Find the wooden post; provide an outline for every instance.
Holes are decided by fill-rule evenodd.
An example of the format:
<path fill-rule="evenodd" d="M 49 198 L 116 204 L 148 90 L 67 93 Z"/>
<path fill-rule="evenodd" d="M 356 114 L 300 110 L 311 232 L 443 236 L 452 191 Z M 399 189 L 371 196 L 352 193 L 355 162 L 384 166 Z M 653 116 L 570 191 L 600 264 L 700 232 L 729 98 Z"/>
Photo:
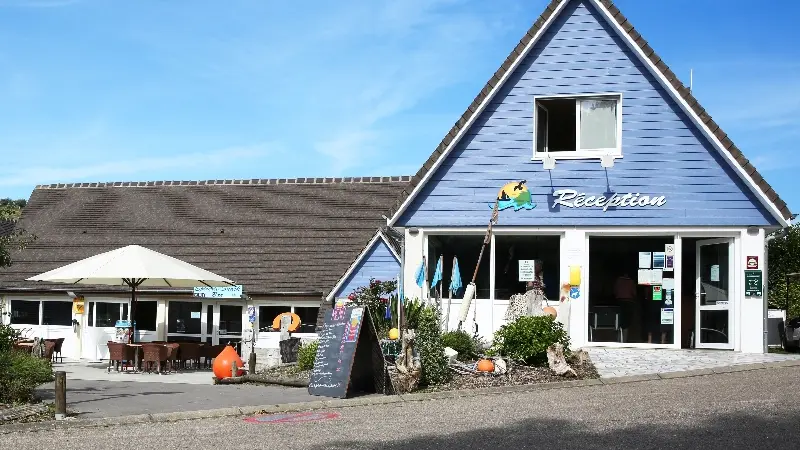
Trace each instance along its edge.
<path fill-rule="evenodd" d="M 62 420 L 66 418 L 66 371 L 57 371 L 55 374 L 55 420 Z"/>
<path fill-rule="evenodd" d="M 253 352 L 251 352 L 249 358 L 248 362 L 248 366 L 249 370 L 248 369 L 249 374 L 255 374 L 256 370 L 256 354 Z"/>
<path fill-rule="evenodd" d="M 234 360 L 231 364 L 231 377 L 236 377 L 238 372 L 237 364 Z"/>

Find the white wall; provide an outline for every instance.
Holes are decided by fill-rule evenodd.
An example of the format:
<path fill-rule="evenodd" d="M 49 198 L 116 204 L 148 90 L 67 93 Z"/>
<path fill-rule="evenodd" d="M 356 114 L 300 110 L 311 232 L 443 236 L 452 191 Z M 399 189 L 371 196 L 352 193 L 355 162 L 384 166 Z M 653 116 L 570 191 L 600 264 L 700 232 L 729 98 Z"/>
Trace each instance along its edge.
<path fill-rule="evenodd" d="M 745 353 L 763 353 L 765 349 L 766 329 L 765 323 L 766 313 L 766 292 L 762 292 L 762 297 L 745 297 L 744 271 L 746 267 L 746 260 L 748 256 L 757 256 L 759 260 L 759 268 L 762 272 L 763 280 L 766 280 L 764 241 L 765 233 L 763 229 L 759 229 L 755 233 L 751 234 L 744 230 L 741 236 L 741 251 L 737 253 L 733 270 L 736 271 L 736 299 L 739 306 L 736 311 L 740 341 L 740 350 Z"/>

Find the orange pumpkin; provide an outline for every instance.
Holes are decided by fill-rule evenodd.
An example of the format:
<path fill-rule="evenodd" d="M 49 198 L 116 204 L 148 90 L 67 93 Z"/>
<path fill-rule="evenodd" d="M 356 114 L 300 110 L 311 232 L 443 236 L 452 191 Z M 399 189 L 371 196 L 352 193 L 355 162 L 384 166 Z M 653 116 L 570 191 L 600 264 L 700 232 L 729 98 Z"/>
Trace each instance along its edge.
<path fill-rule="evenodd" d="M 213 365 L 213 374 L 219 379 L 232 377 L 232 365 L 235 361 L 237 368 L 237 376 L 240 376 L 244 374 L 244 364 L 238 354 L 232 346 L 227 345 L 214 360 Z"/>
<path fill-rule="evenodd" d="M 482 359 L 478 361 L 477 366 L 477 370 L 481 372 L 493 372 L 495 367 L 494 363 L 492 360 L 488 359 Z"/>
<path fill-rule="evenodd" d="M 555 318 L 557 317 L 557 310 L 554 308 L 550 306 L 548 306 L 543 308 L 543 312 Z"/>

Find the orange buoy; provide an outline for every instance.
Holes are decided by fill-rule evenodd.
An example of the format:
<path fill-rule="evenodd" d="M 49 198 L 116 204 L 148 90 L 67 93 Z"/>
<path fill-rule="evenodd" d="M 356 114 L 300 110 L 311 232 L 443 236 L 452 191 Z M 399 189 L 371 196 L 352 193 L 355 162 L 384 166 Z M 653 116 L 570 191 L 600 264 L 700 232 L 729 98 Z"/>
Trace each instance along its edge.
<path fill-rule="evenodd" d="M 233 347 L 229 345 L 227 345 L 214 360 L 213 365 L 213 374 L 219 379 L 232 377 L 232 365 L 235 361 L 237 368 L 237 376 L 240 376 L 244 374 L 244 369 L 243 371 L 244 364 L 240 357 Z"/>
<path fill-rule="evenodd" d="M 494 363 L 492 360 L 488 359 L 482 359 L 478 361 L 476 369 L 480 372 L 493 372 L 495 367 Z"/>
<path fill-rule="evenodd" d="M 557 317 L 557 310 L 554 308 L 550 306 L 548 306 L 543 308 L 543 312 L 555 318 Z"/>
<path fill-rule="evenodd" d="M 291 317 L 291 323 L 288 328 L 288 332 L 293 332 L 297 330 L 301 323 L 301 319 L 297 314 L 289 312 L 279 314 L 273 321 L 273 325 L 272 326 L 274 330 L 280 330 L 281 322 L 282 317 L 287 316 Z"/>

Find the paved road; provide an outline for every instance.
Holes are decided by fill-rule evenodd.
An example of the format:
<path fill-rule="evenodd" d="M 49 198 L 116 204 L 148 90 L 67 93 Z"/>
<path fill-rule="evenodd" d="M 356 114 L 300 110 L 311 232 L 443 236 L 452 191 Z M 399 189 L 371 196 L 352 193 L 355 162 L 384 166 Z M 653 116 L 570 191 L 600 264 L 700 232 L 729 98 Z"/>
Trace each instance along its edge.
<path fill-rule="evenodd" d="M 72 380 L 68 378 L 67 383 L 68 389 L 67 398 L 69 410 L 81 418 L 95 418 L 167 412 L 190 411 L 232 407 L 302 402 L 319 400 L 319 397 L 312 396 L 304 389 L 275 386 L 239 385 L 210 385 L 144 382 Z M 46 400 L 53 401 L 53 382 L 37 389 L 38 395 Z"/>
<path fill-rule="evenodd" d="M 544 391 L 504 396 L 490 396 L 339 409 L 339 419 L 297 424 L 252 424 L 235 418 L 135 425 L 109 428 L 72 429 L 54 431 L 2 435 L 4 449 L 119 449 L 124 443 L 126 448 L 191 449 L 195 450 L 228 448 L 232 445 L 245 448 L 338 449 L 438 450 L 483 448 L 530 449 L 554 448 L 561 449 L 716 449 L 795 448 L 800 440 L 800 368 L 781 368 L 701 377 Z"/>

